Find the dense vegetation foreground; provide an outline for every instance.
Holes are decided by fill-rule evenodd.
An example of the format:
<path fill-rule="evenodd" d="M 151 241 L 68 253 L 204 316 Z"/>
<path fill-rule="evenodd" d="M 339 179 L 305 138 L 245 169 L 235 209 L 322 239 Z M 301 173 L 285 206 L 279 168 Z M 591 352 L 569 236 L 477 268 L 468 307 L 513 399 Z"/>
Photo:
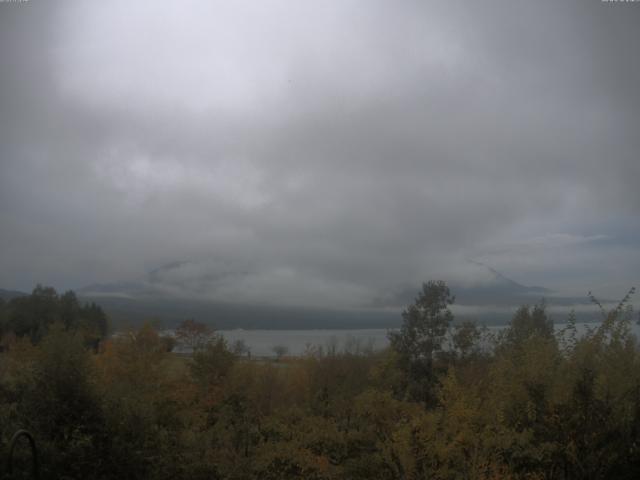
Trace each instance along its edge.
<path fill-rule="evenodd" d="M 105 314 L 95 305 L 81 306 L 71 291 L 63 295 L 39 286 L 31 296 L 0 303 L 0 321 L 3 337 L 0 358 L 0 426 L 3 457 L 12 434 L 23 427 L 32 432 L 38 444 L 42 478 L 108 479 L 496 479 L 500 478 L 553 479 L 640 478 L 640 350 L 630 328 L 632 317 L 627 296 L 615 310 L 605 313 L 600 327 L 578 336 L 572 316 L 563 332 L 556 335 L 543 306 L 519 308 L 508 329 L 493 338 L 471 324 L 454 325 L 449 306 L 454 300 L 443 282 L 425 283 L 415 303 L 404 311 L 402 330 L 390 334 L 391 348 L 375 353 L 354 345 L 344 349 L 314 348 L 303 357 L 266 361 L 252 360 L 231 351 L 223 340 L 192 323 L 185 323 L 184 339 L 192 341 L 194 357 L 179 356 L 171 352 L 171 344 L 148 325 L 124 335 L 107 338 Z M 28 469 L 27 450 L 20 445 L 16 454 L 25 456 L 21 469 Z"/>

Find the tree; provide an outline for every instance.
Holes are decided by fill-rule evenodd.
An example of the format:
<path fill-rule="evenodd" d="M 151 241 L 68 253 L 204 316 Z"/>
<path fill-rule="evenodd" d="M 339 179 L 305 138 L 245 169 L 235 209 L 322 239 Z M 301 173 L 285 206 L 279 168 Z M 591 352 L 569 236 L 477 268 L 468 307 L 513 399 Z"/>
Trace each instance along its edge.
<path fill-rule="evenodd" d="M 451 323 L 454 319 L 449 307 L 455 300 L 445 282 L 441 281 L 430 281 L 422 284 L 422 289 L 414 303 L 402 312 L 403 323 L 399 332 L 389 332 L 388 336 L 392 347 L 399 355 L 400 366 L 407 376 L 409 397 L 428 403 L 433 399 L 433 387 L 435 383 L 434 361 L 441 350 Z"/>
<path fill-rule="evenodd" d="M 194 351 L 193 360 L 191 367 L 192 374 L 198 383 L 204 386 L 219 386 L 223 380 L 228 374 L 235 361 L 236 355 L 228 349 L 226 342 L 221 336 L 216 336 L 201 348 Z"/>
<path fill-rule="evenodd" d="M 399 332 L 389 332 L 389 338 L 394 349 L 400 353 L 408 356 L 411 360 L 432 359 L 434 354 L 441 350 L 446 334 L 453 319 L 453 315 L 448 307 L 456 300 L 450 293 L 448 286 L 443 281 L 430 281 L 423 284 L 421 291 L 413 304 L 402 312 L 403 324 Z"/>
<path fill-rule="evenodd" d="M 49 327 L 60 319 L 59 311 L 60 309 L 59 297 L 55 289 L 38 284 L 34 289 L 31 294 L 27 296 L 14 298 L 9 303 L 10 309 L 7 328 L 12 331 L 19 337 L 28 336 L 33 343 L 38 343 L 45 335 Z"/>
<path fill-rule="evenodd" d="M 467 358 L 478 350 L 482 332 L 474 322 L 466 321 L 461 324 L 454 327 L 454 332 L 452 338 L 454 348 L 461 358 Z"/>
<path fill-rule="evenodd" d="M 232 350 L 235 355 L 240 356 L 246 355 L 246 356 L 250 357 L 251 355 L 251 351 L 249 347 L 243 339 L 238 339 L 233 343 Z"/>
<path fill-rule="evenodd" d="M 516 312 L 509 327 L 506 331 L 506 338 L 509 343 L 514 344 L 519 344 L 526 340 L 530 337 L 535 335 L 546 339 L 550 339 L 554 337 L 554 332 L 553 321 L 549 319 L 546 313 L 546 306 L 543 301 L 538 305 L 534 305 L 533 308 L 527 305 L 521 306 Z"/>
<path fill-rule="evenodd" d="M 7 333 L 7 321 L 8 313 L 5 300 L 1 298 L 0 299 L 0 336 L 4 336 L 5 333 Z"/>
<path fill-rule="evenodd" d="M 286 346 L 282 345 L 276 345 L 272 347 L 272 351 L 273 351 L 277 358 L 277 360 L 280 360 L 281 358 L 282 357 L 288 353 L 288 349 Z"/>
<path fill-rule="evenodd" d="M 51 327 L 39 346 L 33 368 L 33 381 L 18 404 L 18 413 L 40 441 L 39 448 L 49 456 L 49 461 L 42 464 L 46 471 L 45 478 L 79 478 L 99 461 L 103 445 L 104 420 L 101 402 L 94 380 L 95 376 L 92 359 L 83 344 L 82 335 L 64 330 L 62 325 L 56 324 Z"/>
<path fill-rule="evenodd" d="M 78 321 L 79 323 L 79 328 L 83 330 L 88 343 L 95 342 L 105 338 L 108 334 L 109 328 L 107 317 L 101 307 L 92 302 L 81 306 L 79 313 L 80 317 Z"/>
<path fill-rule="evenodd" d="M 80 312 L 80 306 L 77 297 L 74 292 L 70 290 L 59 297 L 60 318 L 66 331 L 74 330 L 78 327 L 77 323 Z"/>
<path fill-rule="evenodd" d="M 193 352 L 195 352 L 205 347 L 210 341 L 214 339 L 215 335 L 214 331 L 207 325 L 196 321 L 192 319 L 186 319 L 188 320 L 183 320 L 175 331 L 176 338 L 180 344 Z"/>
<path fill-rule="evenodd" d="M 32 342 L 37 343 L 43 338 L 54 323 L 60 322 L 65 331 L 82 333 L 86 345 L 96 349 L 100 341 L 105 338 L 108 332 L 108 319 L 101 307 L 94 303 L 81 305 L 75 293 L 71 290 L 59 296 L 54 288 L 37 285 L 33 292 L 29 295 L 12 299 L 7 306 L 5 330 L 13 332 L 17 337 L 28 336 Z"/>

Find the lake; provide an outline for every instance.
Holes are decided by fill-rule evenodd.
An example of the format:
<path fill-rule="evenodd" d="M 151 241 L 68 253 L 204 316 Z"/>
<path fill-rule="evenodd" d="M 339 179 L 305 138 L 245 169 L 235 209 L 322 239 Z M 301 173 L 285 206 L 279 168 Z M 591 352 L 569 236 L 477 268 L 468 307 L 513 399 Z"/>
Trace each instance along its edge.
<path fill-rule="evenodd" d="M 253 356 L 276 356 L 272 350 L 274 346 L 282 346 L 286 348 L 289 355 L 302 355 L 311 346 L 334 347 L 341 350 L 347 345 L 355 346 L 356 344 L 362 348 L 369 347 L 376 350 L 385 348 L 388 344 L 387 329 L 322 330 L 251 330 L 235 329 L 233 330 L 222 330 L 216 331 L 225 338 L 231 347 L 238 340 L 243 340 Z"/>
<path fill-rule="evenodd" d="M 235 329 L 216 331 L 227 340 L 229 346 L 233 346 L 234 342 L 242 340 L 250 350 L 252 355 L 262 357 L 275 356 L 273 346 L 282 346 L 286 348 L 288 355 L 303 355 L 311 346 L 334 347 L 341 351 L 346 345 L 353 348 L 356 344 L 361 348 L 370 348 L 377 350 L 385 348 L 389 343 L 387 336 L 388 329 L 360 329 L 342 330 L 338 329 L 316 330 L 252 330 Z M 584 332 L 589 328 L 597 327 L 598 323 L 576 323 L 578 332 Z M 632 329 L 635 334 L 640 337 L 640 327 L 633 322 Z M 493 332 L 497 332 L 506 326 L 489 326 L 488 329 Z M 556 331 L 564 328 L 566 324 L 555 324 Z"/>

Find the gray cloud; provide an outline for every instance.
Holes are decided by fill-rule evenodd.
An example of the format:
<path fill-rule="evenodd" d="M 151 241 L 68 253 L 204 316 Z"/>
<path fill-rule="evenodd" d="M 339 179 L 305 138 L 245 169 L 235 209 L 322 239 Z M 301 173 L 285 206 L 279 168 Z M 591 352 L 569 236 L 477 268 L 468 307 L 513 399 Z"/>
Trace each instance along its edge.
<path fill-rule="evenodd" d="M 0 286 L 28 289 L 37 281 L 63 288 L 135 278 L 169 261 L 190 260 L 171 282 L 197 294 L 230 301 L 363 307 L 436 275 L 461 281 L 476 274 L 466 260 L 481 260 L 519 280 L 574 294 L 588 288 L 616 295 L 637 279 L 640 202 L 637 121 L 639 111 L 638 5 L 624 3 L 501 1 L 456 3 L 436 2 L 233 2 L 62 2 L 53 5 L 35 1 L 0 4 L 0 226 Z M 200 283 L 202 277 L 224 280 Z"/>

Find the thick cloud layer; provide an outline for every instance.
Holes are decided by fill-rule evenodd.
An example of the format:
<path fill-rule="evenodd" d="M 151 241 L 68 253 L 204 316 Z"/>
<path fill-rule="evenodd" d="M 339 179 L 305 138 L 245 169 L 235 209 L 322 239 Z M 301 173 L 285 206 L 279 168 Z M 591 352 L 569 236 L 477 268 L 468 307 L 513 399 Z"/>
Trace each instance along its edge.
<path fill-rule="evenodd" d="M 479 260 L 526 284 L 542 285 L 562 293 L 583 294 L 588 290 L 619 296 L 638 279 L 640 260 L 640 163 L 639 158 L 640 4 L 585 1 L 394 2 L 354 0 L 303 2 L 285 0 L 222 2 L 93 1 L 31 2 L 0 4 L 0 286 L 28 289 L 38 281 L 64 288 L 136 278 L 165 263 L 185 260 L 169 283 L 195 295 L 232 301 L 351 307 L 392 304 L 395 294 L 432 277 L 473 284 Z"/>

